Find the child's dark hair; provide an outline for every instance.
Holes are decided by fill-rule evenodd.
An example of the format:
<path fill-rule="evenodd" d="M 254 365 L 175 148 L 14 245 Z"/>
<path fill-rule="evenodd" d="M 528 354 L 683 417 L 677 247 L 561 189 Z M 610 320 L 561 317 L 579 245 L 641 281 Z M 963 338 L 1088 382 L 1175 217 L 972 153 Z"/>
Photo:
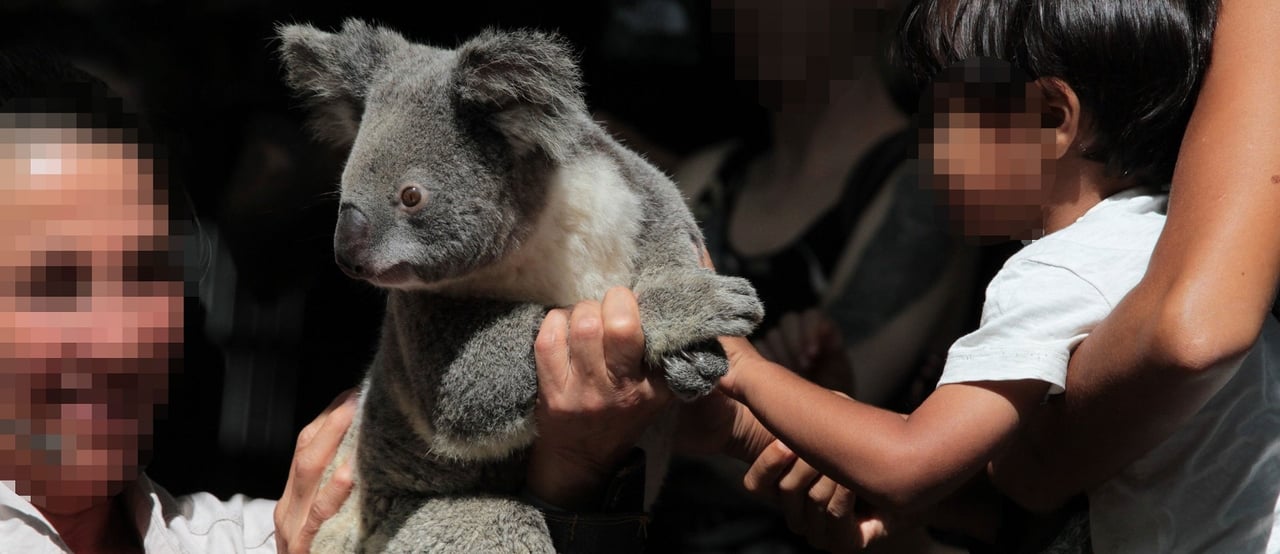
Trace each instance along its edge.
<path fill-rule="evenodd" d="M 1061 79 L 1073 89 L 1089 119 L 1085 158 L 1104 163 L 1112 174 L 1133 176 L 1143 183 L 1164 184 L 1171 179 L 1179 147 L 1210 58 L 1211 41 L 1219 7 L 1218 0 L 913 0 L 905 12 L 893 53 L 894 62 L 904 65 L 922 87 L 959 62 L 980 58 L 995 58 L 1012 64 L 1012 74 L 1022 74 L 1031 79 L 1046 77 Z"/>

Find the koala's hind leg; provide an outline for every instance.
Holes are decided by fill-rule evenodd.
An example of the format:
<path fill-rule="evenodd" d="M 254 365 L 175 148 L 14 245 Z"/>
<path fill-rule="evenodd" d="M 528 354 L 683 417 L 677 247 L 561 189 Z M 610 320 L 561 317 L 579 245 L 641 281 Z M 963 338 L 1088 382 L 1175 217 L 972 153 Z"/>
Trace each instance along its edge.
<path fill-rule="evenodd" d="M 538 509 L 512 498 L 496 496 L 439 496 L 435 497 L 402 497 L 394 499 L 389 507 L 387 520 L 370 536 L 371 551 L 394 553 L 513 553 L 526 554 L 555 552 L 543 515 Z"/>
<path fill-rule="evenodd" d="M 680 268 L 643 274 L 637 281 L 635 289 L 646 341 L 646 358 L 650 363 L 664 367 L 669 386 L 680 397 L 690 399 L 710 393 L 717 379 L 727 371 L 727 362 L 723 351 L 715 338 L 721 336 L 747 336 L 763 318 L 763 307 L 750 283 L 743 278 L 719 275 L 703 268 Z"/>

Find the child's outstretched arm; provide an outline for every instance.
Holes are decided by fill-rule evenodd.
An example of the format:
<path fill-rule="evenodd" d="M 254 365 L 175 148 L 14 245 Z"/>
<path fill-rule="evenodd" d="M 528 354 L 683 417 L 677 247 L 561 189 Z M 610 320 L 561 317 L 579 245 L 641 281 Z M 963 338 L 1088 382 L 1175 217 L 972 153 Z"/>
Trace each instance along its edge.
<path fill-rule="evenodd" d="M 847 486 L 872 503 L 886 509 L 908 512 L 925 508 L 942 499 L 983 468 L 989 459 L 1011 438 L 1026 414 L 1042 401 L 1049 384 L 1035 380 L 1023 380 L 943 385 L 909 417 L 840 397 L 761 357 L 745 339 L 721 339 L 730 358 L 730 372 L 720 383 L 722 391 L 747 405 L 766 427 L 822 473 Z"/>
<path fill-rule="evenodd" d="M 1010 458 L 994 465 L 993 477 L 1006 493 L 1030 508 L 1048 509 L 1104 481 L 1165 439 L 1206 403 L 1233 374 L 1234 365 L 1256 340 L 1280 282 L 1280 229 L 1275 226 L 1280 209 L 1280 105 L 1274 98 L 1280 83 L 1280 42 L 1273 31 L 1280 27 L 1280 3 L 1270 0 L 1224 0 L 1214 38 L 1212 61 L 1182 146 L 1171 192 L 1168 219 L 1145 278 L 1079 348 L 1071 358 L 1067 390 L 1061 401 L 1051 402 L 1035 425 L 1035 444 L 1021 440 L 1009 450 Z"/>

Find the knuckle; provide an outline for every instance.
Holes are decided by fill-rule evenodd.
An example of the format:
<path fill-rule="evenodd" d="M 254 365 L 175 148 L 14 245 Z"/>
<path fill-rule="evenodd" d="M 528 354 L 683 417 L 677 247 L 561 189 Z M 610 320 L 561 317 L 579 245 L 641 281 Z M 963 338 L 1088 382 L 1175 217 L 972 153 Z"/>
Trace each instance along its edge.
<path fill-rule="evenodd" d="M 322 523 L 328 519 L 332 514 L 328 513 L 321 503 L 316 502 L 311 504 L 308 510 L 308 525 L 309 529 L 318 529 Z"/>
<path fill-rule="evenodd" d="M 556 338 L 552 333 L 544 332 L 539 333 L 535 339 L 534 346 L 535 354 L 542 356 L 548 356 L 556 353 L 557 343 Z"/>
<path fill-rule="evenodd" d="M 586 314 L 575 319 L 571 328 L 572 336 L 576 339 L 594 339 L 599 337 L 602 333 L 602 326 L 599 316 L 595 314 Z"/>
<path fill-rule="evenodd" d="M 276 504 L 275 508 L 273 511 L 273 522 L 276 529 L 284 529 L 287 521 L 286 514 L 287 516 L 287 501 L 282 500 Z M 280 533 L 276 535 L 280 538 Z"/>
<path fill-rule="evenodd" d="M 313 475 L 317 474 L 324 469 L 324 462 L 315 456 L 304 453 L 295 457 L 295 466 L 298 474 L 307 475 Z"/>
<path fill-rule="evenodd" d="M 348 469 L 343 468 L 334 472 L 330 479 L 330 486 L 340 490 L 347 490 L 351 489 L 354 483 L 354 478 L 352 472 Z"/>
<path fill-rule="evenodd" d="M 592 396 L 586 399 L 584 399 L 580 407 L 582 412 L 587 415 L 599 415 L 608 412 L 609 404 L 599 397 Z"/>
<path fill-rule="evenodd" d="M 295 452 L 302 452 L 314 437 L 318 430 L 319 419 L 305 426 L 298 434 L 295 444 Z"/>
<path fill-rule="evenodd" d="M 640 335 L 642 331 L 640 323 L 636 318 L 628 316 L 611 316 L 605 323 L 604 331 L 607 337 L 612 340 L 630 340 Z"/>

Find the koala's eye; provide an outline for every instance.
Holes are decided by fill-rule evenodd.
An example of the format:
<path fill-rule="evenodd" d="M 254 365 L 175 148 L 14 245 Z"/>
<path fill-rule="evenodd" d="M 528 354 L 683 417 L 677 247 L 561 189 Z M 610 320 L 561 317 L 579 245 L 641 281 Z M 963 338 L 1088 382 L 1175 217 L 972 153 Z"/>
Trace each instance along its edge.
<path fill-rule="evenodd" d="M 423 198 L 423 193 L 417 186 L 409 185 L 400 190 L 400 200 L 403 206 L 409 208 L 413 208 L 420 204 Z"/>

